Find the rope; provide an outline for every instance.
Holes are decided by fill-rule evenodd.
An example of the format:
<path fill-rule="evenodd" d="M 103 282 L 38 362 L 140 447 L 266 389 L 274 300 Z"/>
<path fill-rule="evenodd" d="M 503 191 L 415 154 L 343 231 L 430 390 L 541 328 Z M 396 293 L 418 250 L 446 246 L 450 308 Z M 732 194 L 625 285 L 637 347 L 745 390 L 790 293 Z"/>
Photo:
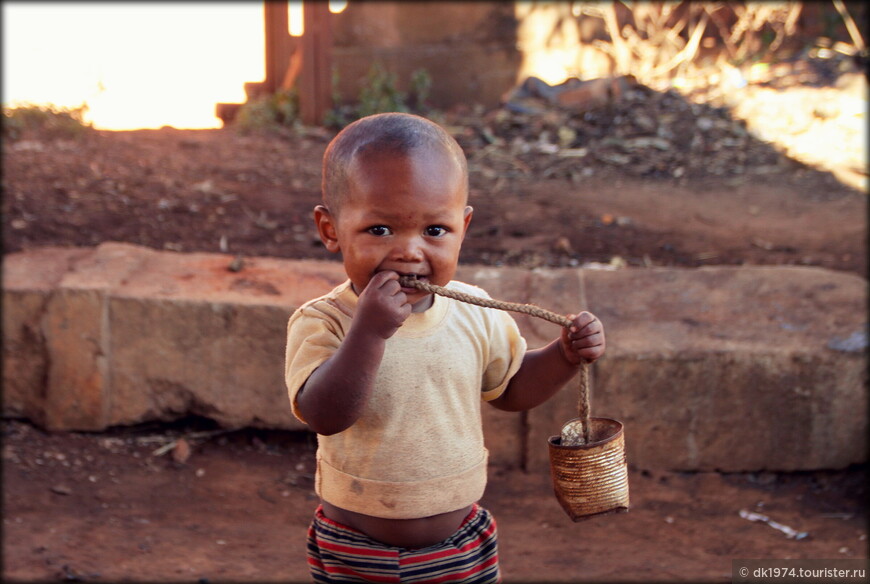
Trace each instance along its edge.
<path fill-rule="evenodd" d="M 546 320 L 567 328 L 572 325 L 572 321 L 564 316 L 534 305 L 509 302 L 476 296 L 418 280 L 412 277 L 400 276 L 399 282 L 402 287 L 412 287 L 429 293 L 436 294 L 463 302 L 483 307 L 522 313 Z M 579 383 L 578 417 L 582 420 L 584 441 L 588 444 L 590 440 L 590 408 L 588 391 L 589 383 L 588 363 L 582 362 Z"/>

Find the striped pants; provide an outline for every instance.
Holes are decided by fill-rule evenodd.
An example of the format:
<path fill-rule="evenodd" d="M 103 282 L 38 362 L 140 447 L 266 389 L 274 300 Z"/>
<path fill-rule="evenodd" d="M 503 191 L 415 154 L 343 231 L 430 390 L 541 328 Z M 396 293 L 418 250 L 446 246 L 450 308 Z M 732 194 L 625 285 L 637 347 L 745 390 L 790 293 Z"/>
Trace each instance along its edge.
<path fill-rule="evenodd" d="M 308 564 L 314 583 L 348 582 L 488 584 L 501 582 L 498 561 L 496 521 L 487 510 L 476 504 L 456 533 L 439 543 L 425 548 L 410 549 L 387 546 L 356 530 L 333 521 L 323 515 L 322 508 L 318 507 L 308 533 Z"/>

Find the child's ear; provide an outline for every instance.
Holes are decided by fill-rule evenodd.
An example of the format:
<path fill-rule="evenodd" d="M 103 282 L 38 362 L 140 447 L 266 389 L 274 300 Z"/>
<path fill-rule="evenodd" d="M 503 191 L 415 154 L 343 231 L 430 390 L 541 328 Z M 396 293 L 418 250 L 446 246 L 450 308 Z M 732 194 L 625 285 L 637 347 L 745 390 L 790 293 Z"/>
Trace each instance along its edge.
<path fill-rule="evenodd" d="M 314 209 L 314 220 L 321 240 L 328 251 L 335 253 L 340 251 L 336 228 L 335 224 L 335 220 L 328 208 L 323 205 L 317 205 Z"/>
<path fill-rule="evenodd" d="M 466 233 L 471 220 L 473 215 L 473 207 L 469 206 L 466 206 L 464 212 L 463 239 Z"/>

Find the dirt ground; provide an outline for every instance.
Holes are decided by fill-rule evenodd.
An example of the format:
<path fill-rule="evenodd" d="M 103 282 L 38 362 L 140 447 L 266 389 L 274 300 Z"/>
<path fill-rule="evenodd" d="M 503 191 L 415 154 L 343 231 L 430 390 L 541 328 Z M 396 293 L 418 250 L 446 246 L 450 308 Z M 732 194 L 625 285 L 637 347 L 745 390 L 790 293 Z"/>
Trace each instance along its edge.
<path fill-rule="evenodd" d="M 799 136 L 820 146 L 814 158 L 837 172 L 820 171 L 747 132 L 746 121 L 732 119 L 726 108 L 688 103 L 677 96 L 638 88 L 613 105 L 581 113 L 512 114 L 505 109 L 449 113 L 439 119 L 457 138 L 470 159 L 470 204 L 476 209 L 460 261 L 490 265 L 573 266 L 596 262 L 615 266 L 801 264 L 866 274 L 866 194 L 836 177 L 846 175 L 866 182 L 866 120 L 847 112 L 861 96 L 866 110 L 866 79 L 852 76 L 845 88 L 797 88 L 794 92 L 748 93 L 742 103 L 761 131 L 785 138 Z M 92 132 L 74 139 L 32 134 L 3 144 L 3 244 L 5 253 L 45 245 L 91 246 L 107 240 L 136 243 L 158 249 L 297 258 L 335 259 L 318 241 L 311 210 L 319 202 L 320 159 L 333 133 L 319 128 L 243 134 L 232 128 L 217 130 L 162 129 L 126 132 Z"/>
<path fill-rule="evenodd" d="M 522 266 L 600 266 L 809 265 L 867 275 L 866 194 L 842 181 L 843 162 L 832 159 L 824 171 L 788 156 L 750 134 L 722 108 L 691 106 L 672 97 L 639 92 L 608 108 L 570 116 L 560 113 L 531 116 L 504 112 L 455 112 L 442 118 L 469 154 L 474 218 L 463 249 L 462 262 Z M 313 445 L 311 435 L 261 430 L 224 432 L 202 419 L 119 429 L 104 433 L 46 433 L 22 420 L 3 423 L 3 581 L 305 582 L 304 537 L 316 501 L 312 489 Z M 329 258 L 312 228 L 311 209 L 319 200 L 319 161 L 332 132 L 316 129 L 244 134 L 233 129 L 186 131 L 167 128 L 148 131 L 91 133 L 75 139 L 33 133 L 3 144 L 3 253 L 47 245 L 91 246 L 111 239 L 160 249 L 295 258 Z M 494 467 L 484 501 L 500 522 L 502 566 L 508 582 L 651 581 L 728 581 L 733 558 L 867 558 L 866 465 L 854 468 L 792 474 L 655 473 L 631 467 L 632 511 L 573 524 L 556 504 L 548 477 Z M 776 104 L 778 131 L 808 132 L 834 120 L 830 94 L 803 94 Z M 807 536 L 793 539 L 772 524 L 741 517 L 740 510 L 760 513 Z M 642 134 L 651 119 L 660 125 L 657 135 Z M 760 105 L 756 122 L 774 121 Z M 854 163 L 843 172 L 856 176 Z"/>
<path fill-rule="evenodd" d="M 201 582 L 306 582 L 305 533 L 316 503 L 312 481 L 314 445 L 308 434 L 249 430 L 190 438 L 211 431 L 202 422 L 124 429 L 102 434 L 47 434 L 19 421 L 4 423 L 3 517 L 4 581 Z M 630 511 L 572 523 L 557 504 L 548 476 L 493 468 L 483 503 L 494 513 L 499 525 L 501 562 L 507 582 L 690 581 L 697 582 L 730 581 L 732 558 L 794 558 L 854 559 L 867 557 L 866 468 L 841 471 L 785 474 L 654 473 L 630 470 Z M 806 536 L 797 540 L 765 523 L 740 517 L 740 511 L 759 513 Z M 165 447 L 185 435 L 193 450 L 182 464 Z"/>

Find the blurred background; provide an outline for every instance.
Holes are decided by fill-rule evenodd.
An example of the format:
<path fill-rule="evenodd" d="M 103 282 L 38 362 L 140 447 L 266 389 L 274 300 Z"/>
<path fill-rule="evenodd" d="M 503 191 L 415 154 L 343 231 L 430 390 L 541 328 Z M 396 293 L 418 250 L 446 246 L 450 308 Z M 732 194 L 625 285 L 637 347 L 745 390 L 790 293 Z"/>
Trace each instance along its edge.
<path fill-rule="evenodd" d="M 864 2 L 830 2 L 661 2 L 520 2 L 328 3 L 331 70 L 332 97 L 354 102 L 371 82 L 372 66 L 378 64 L 393 76 L 396 90 L 409 91 L 415 70 L 425 72 L 426 97 L 433 108 L 475 103 L 495 107 L 511 89 L 533 76 L 553 86 L 572 78 L 584 80 L 629 74 L 650 87 L 710 94 L 801 74 L 803 83 L 831 82 L 850 59 L 866 67 L 866 50 L 861 29 L 867 22 Z M 20 2 L 3 2 L 3 104 L 49 104 L 69 108 L 85 106 L 84 119 L 98 129 L 175 128 L 219 128 L 223 122 L 215 114 L 214 103 L 246 101 L 245 83 L 269 80 L 269 67 L 288 69 L 292 38 L 304 34 L 303 3 L 223 2 L 218 3 Z M 286 39 L 266 37 L 282 9 Z"/>

